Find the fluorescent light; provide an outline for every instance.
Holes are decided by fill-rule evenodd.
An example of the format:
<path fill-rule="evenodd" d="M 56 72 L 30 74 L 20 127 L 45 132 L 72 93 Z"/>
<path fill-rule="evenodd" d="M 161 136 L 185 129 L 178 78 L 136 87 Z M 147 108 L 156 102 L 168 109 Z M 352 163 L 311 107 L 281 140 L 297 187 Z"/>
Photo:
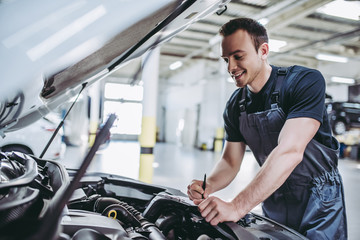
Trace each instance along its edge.
<path fill-rule="evenodd" d="M 257 21 L 259 22 L 259 23 L 265 26 L 269 21 L 269 19 L 267 18 L 263 18 Z"/>
<path fill-rule="evenodd" d="M 331 77 L 331 81 L 334 82 L 349 84 L 354 84 L 355 82 L 355 80 L 351 78 L 337 77 Z"/>
<path fill-rule="evenodd" d="M 177 61 L 173 63 L 169 66 L 170 70 L 174 70 L 179 68 L 184 64 L 180 61 Z"/>
<path fill-rule="evenodd" d="M 269 50 L 275 52 L 279 52 L 281 48 L 287 45 L 287 42 L 285 41 L 277 40 L 273 39 L 269 39 Z"/>
<path fill-rule="evenodd" d="M 360 6 L 360 1 L 351 1 L 337 0 L 332 2 L 331 2 L 317 9 L 316 11 L 325 14 L 338 17 L 355 20 L 359 20 Z"/>
<path fill-rule="evenodd" d="M 348 58 L 334 55 L 324 54 L 317 54 L 316 57 L 316 59 L 321 60 L 330 61 L 335 62 L 344 63 L 348 62 Z"/>

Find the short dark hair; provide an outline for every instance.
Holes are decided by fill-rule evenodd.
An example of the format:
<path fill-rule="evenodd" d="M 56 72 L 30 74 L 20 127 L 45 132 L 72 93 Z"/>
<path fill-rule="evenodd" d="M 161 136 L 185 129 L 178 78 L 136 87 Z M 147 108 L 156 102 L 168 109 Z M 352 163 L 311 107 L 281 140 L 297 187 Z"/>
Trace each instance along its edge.
<path fill-rule="evenodd" d="M 232 34 L 238 30 L 244 30 L 248 32 L 248 33 L 251 37 L 256 51 L 258 51 L 260 45 L 264 43 L 264 42 L 268 43 L 268 37 L 267 32 L 264 26 L 257 21 L 253 19 L 249 18 L 235 18 L 237 19 L 233 19 L 226 23 L 221 27 L 219 31 L 220 35 L 224 36 L 224 37 L 228 36 Z"/>

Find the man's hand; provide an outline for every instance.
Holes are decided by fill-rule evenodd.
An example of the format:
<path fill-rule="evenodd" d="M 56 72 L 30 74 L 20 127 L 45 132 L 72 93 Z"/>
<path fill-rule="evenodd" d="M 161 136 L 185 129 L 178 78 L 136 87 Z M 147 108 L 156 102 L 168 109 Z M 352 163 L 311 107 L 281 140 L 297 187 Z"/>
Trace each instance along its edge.
<path fill-rule="evenodd" d="M 197 204 L 201 213 L 202 217 L 204 217 L 206 221 L 215 226 L 216 225 L 221 222 L 228 221 L 236 222 L 237 221 L 241 219 L 246 213 L 240 213 L 240 209 L 237 208 L 234 202 L 226 202 L 214 196 L 204 199 L 194 199 L 194 203 Z"/>
<path fill-rule="evenodd" d="M 204 196 L 204 198 L 207 198 L 209 194 L 209 187 L 207 184 L 205 191 L 204 190 L 202 187 L 203 183 L 203 181 L 199 180 L 194 180 L 188 185 L 187 190 L 188 188 L 187 193 L 188 195 L 190 200 L 200 200 L 200 203 L 203 199 L 202 196 Z M 194 203 L 196 204 L 195 201 Z"/>

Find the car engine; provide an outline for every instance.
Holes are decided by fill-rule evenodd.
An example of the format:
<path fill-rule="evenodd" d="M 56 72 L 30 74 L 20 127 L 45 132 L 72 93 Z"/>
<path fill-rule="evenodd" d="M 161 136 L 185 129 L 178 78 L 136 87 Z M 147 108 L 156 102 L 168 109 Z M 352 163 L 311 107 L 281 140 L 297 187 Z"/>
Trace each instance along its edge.
<path fill-rule="evenodd" d="M 1 177 L 0 192 L 0 225 L 1 239 L 72 239 L 76 240 L 91 239 L 198 239 L 259 239 L 263 240 L 272 239 L 307 239 L 298 233 L 269 219 L 250 213 L 236 223 L 225 222 L 213 227 L 202 218 L 196 206 L 180 191 L 174 189 L 148 184 L 132 179 L 101 173 L 86 173 L 79 182 L 75 191 L 69 192 L 69 187 L 78 171 L 72 170 L 66 170 L 59 162 L 41 159 L 17 152 L 0 153 L 0 173 Z M 65 206 L 59 210 L 64 200 L 66 200 Z"/>

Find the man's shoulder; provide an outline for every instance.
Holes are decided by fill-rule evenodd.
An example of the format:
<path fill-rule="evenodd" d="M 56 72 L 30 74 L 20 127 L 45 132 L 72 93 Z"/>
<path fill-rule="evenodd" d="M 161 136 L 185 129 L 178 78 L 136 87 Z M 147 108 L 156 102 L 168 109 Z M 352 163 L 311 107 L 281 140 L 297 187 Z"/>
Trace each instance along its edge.
<path fill-rule="evenodd" d="M 305 77 L 310 74 L 311 76 L 315 76 L 322 77 L 322 74 L 316 69 L 310 68 L 303 66 L 297 65 L 294 65 L 285 67 L 276 66 L 272 66 L 274 72 L 279 72 L 277 71 L 281 69 L 285 69 L 287 70 L 286 77 L 286 82 L 291 82 L 303 79 Z M 275 74 L 274 77 L 276 76 Z"/>
<path fill-rule="evenodd" d="M 286 79 L 287 79 L 288 84 L 292 85 L 297 83 L 301 83 L 306 84 L 310 81 L 310 82 L 317 81 L 321 82 L 325 80 L 324 79 L 323 76 L 319 70 L 302 66 L 297 65 L 293 65 L 295 66 L 288 67 L 288 71 Z"/>
<path fill-rule="evenodd" d="M 295 65 L 288 67 L 289 74 L 290 73 L 297 74 L 297 75 L 302 74 L 300 75 L 311 73 L 321 74 L 320 71 L 319 71 L 316 69 L 306 67 L 304 66 Z"/>

